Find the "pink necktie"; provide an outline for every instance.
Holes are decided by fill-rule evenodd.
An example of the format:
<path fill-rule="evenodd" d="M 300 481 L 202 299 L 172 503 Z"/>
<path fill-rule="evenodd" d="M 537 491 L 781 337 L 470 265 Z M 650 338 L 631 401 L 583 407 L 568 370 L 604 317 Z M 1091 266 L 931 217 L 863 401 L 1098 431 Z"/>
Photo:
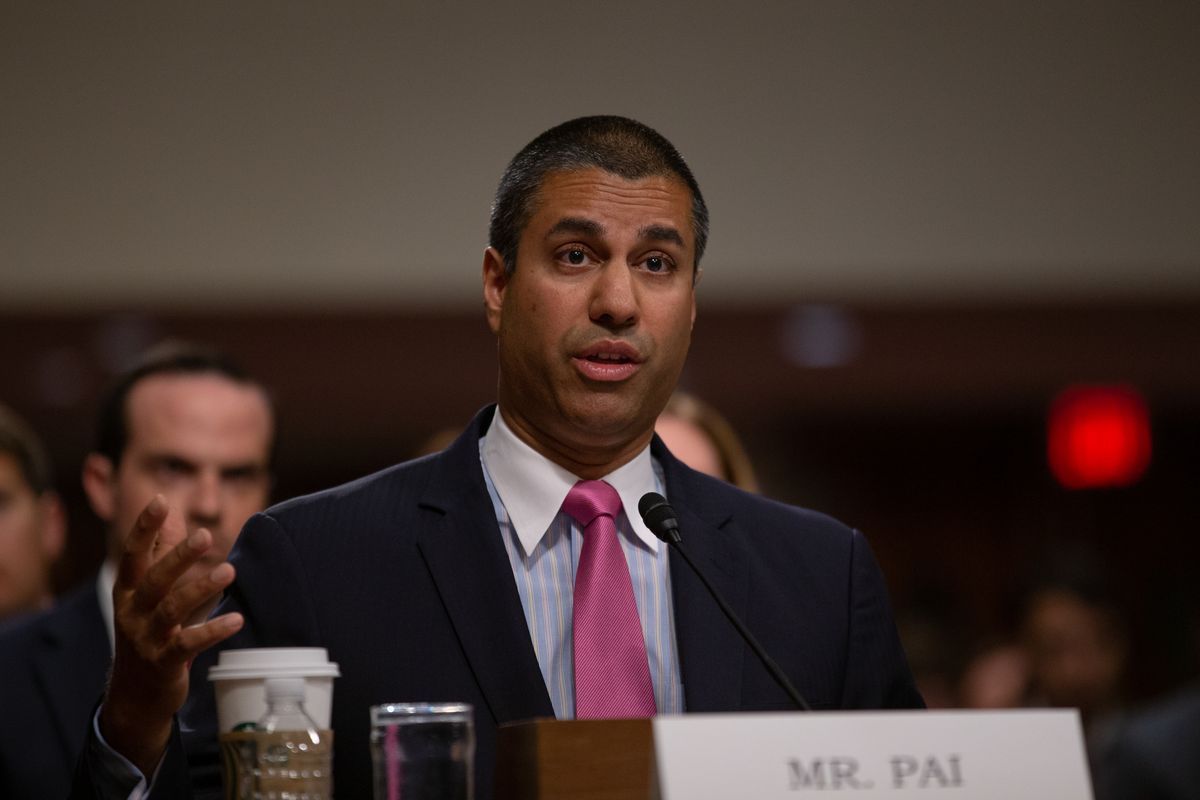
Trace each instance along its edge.
<path fill-rule="evenodd" d="M 584 527 L 584 540 L 574 586 L 573 633 L 576 719 L 653 717 L 656 709 L 645 644 L 627 564 L 618 537 L 615 521 L 623 506 L 615 489 L 603 481 L 579 481 L 569 492 L 562 509 Z"/>

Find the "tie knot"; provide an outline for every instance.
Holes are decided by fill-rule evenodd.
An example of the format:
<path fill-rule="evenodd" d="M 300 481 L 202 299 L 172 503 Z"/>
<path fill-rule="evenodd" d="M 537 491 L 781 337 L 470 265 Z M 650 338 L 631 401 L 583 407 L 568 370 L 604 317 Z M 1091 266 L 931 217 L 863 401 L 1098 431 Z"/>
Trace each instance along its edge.
<path fill-rule="evenodd" d="M 622 507 L 620 496 L 614 488 L 603 480 L 578 481 L 569 492 L 563 503 L 562 509 L 582 526 L 586 528 L 598 516 L 609 516 L 614 522 Z"/>

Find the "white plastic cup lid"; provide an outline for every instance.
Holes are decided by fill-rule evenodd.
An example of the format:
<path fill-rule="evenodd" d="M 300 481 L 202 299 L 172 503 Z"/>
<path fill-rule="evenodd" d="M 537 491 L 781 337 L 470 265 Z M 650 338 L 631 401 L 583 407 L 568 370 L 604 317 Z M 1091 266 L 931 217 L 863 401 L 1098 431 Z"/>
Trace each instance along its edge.
<path fill-rule="evenodd" d="M 249 679 L 261 679 L 269 677 L 294 677 L 335 678 L 341 676 L 337 663 L 328 661 L 328 654 L 326 648 L 246 648 L 220 651 L 217 664 L 209 668 L 208 677 L 210 681 Z"/>

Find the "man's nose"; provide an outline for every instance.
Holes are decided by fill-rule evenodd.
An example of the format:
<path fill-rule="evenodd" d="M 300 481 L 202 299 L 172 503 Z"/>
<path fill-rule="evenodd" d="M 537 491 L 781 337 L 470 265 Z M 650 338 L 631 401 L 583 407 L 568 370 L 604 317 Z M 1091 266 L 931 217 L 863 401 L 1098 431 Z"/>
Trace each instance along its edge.
<path fill-rule="evenodd" d="M 589 312 L 592 320 L 607 327 L 622 328 L 637 322 L 639 307 L 632 269 L 621 261 L 613 260 L 596 272 L 596 278 L 593 284 Z"/>
<path fill-rule="evenodd" d="M 189 501 L 188 513 L 198 525 L 214 526 L 219 522 L 221 515 L 221 488 L 220 477 L 214 474 L 202 473 L 196 479 Z"/>

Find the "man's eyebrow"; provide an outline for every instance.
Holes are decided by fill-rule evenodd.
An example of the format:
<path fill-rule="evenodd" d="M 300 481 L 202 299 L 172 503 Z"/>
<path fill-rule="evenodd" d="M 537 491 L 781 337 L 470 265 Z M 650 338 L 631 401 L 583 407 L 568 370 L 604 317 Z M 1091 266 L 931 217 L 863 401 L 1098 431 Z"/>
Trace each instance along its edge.
<path fill-rule="evenodd" d="M 583 218 L 569 217 L 563 217 L 547 232 L 547 238 L 560 233 L 573 233 L 595 237 L 600 236 L 604 233 L 604 228 L 597 222 Z"/>
<path fill-rule="evenodd" d="M 261 473 L 266 473 L 268 470 L 266 465 L 260 462 L 252 461 L 253 462 L 238 463 L 223 465 L 219 468 L 222 475 L 253 475 Z"/>
<path fill-rule="evenodd" d="M 670 242 L 676 244 L 681 247 L 686 247 L 685 243 L 679 231 L 673 227 L 660 225 L 650 225 L 640 229 L 638 233 L 639 238 L 643 240 L 660 241 Z"/>
<path fill-rule="evenodd" d="M 195 462 L 190 459 L 170 451 L 150 451 L 145 454 L 144 458 L 147 463 L 172 463 L 183 464 L 192 467 L 196 466 Z"/>
<path fill-rule="evenodd" d="M 571 233 L 595 237 L 603 236 L 605 229 L 602 225 L 595 221 L 584 218 L 570 217 L 564 217 L 554 224 L 547 233 L 547 238 L 562 233 Z M 638 239 L 645 241 L 652 241 L 669 242 L 682 247 L 686 246 L 682 236 L 676 228 L 666 225 L 651 224 L 638 230 Z"/>

